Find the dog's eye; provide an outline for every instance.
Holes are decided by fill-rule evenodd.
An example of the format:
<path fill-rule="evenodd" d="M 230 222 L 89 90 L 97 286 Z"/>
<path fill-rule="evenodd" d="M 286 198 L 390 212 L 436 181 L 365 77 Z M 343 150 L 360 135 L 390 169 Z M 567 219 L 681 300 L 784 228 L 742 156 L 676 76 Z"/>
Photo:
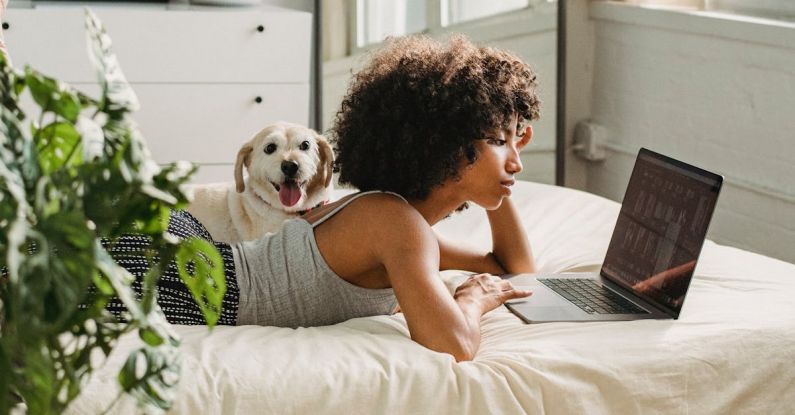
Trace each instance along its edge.
<path fill-rule="evenodd" d="M 310 148 L 310 144 L 308 141 L 304 141 L 299 145 L 299 149 L 303 151 L 305 151 L 309 149 Z"/>
<path fill-rule="evenodd" d="M 269 144 L 265 147 L 264 152 L 267 154 L 272 154 L 277 148 L 276 144 L 272 143 L 270 144 Z"/>

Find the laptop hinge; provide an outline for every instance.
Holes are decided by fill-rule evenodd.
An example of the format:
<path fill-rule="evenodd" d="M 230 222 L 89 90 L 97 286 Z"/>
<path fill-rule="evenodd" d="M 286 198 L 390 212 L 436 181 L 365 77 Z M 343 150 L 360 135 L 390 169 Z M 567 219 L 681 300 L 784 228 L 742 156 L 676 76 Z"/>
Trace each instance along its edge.
<path fill-rule="evenodd" d="M 642 307 L 648 311 L 655 311 L 669 316 L 673 318 L 676 316 L 674 312 L 660 307 L 653 303 L 644 299 L 628 289 L 613 281 L 611 278 L 600 272 L 601 279 L 603 284 L 620 295 L 627 300 L 637 305 Z"/>

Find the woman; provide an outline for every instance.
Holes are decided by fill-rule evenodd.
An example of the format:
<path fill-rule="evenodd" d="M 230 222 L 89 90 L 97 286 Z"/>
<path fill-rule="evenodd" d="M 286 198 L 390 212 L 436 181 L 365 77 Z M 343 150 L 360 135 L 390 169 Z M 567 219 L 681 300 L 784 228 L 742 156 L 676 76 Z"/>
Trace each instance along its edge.
<path fill-rule="evenodd" d="M 258 240 L 232 245 L 216 244 L 225 259 L 228 284 L 220 324 L 254 324 L 293 327 L 332 324 L 355 317 L 392 313 L 398 305 L 405 317 L 412 339 L 428 348 L 453 355 L 458 361 L 473 359 L 480 342 L 480 316 L 511 299 L 525 297 L 532 293 L 513 288 L 509 282 L 489 274 L 534 272 L 532 251 L 510 196 L 515 174 L 523 169 L 518 153 L 532 138 L 532 128 L 522 123 L 538 118 L 535 73 L 515 56 L 495 49 L 476 47 L 460 36 L 444 44 L 422 36 L 390 40 L 355 77 L 335 121 L 330 138 L 337 148 L 336 166 L 341 184 L 349 184 L 362 191 L 286 222 L 281 231 Z M 492 229 L 493 252 L 471 252 L 439 239 L 430 226 L 466 206 L 469 201 L 485 209 Z M 172 268 L 159 283 L 158 301 L 171 322 L 186 324 L 203 324 L 200 312 Z M 199 236 L 211 239 L 200 223 L 184 211 L 172 214 L 169 231 L 181 237 Z M 468 278 L 451 297 L 438 274 L 442 269 L 462 269 L 482 273 Z M 140 277 L 145 270 L 140 261 L 121 264 Z M 117 301 L 108 307 L 117 314 L 124 310 Z"/>

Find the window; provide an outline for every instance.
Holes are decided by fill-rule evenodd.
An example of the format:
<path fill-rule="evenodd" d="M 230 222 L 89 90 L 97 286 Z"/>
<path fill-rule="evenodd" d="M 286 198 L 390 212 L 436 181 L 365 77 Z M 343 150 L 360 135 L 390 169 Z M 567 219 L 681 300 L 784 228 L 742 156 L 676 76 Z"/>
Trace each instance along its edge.
<path fill-rule="evenodd" d="M 528 7 L 530 4 L 530 0 L 492 0 L 488 1 L 478 0 L 442 0 L 440 5 L 441 7 L 441 25 L 445 26 L 471 20 Z"/>
<path fill-rule="evenodd" d="M 508 13 L 546 3 L 552 3 L 556 0 L 352 0 L 349 4 L 352 8 L 350 20 L 356 23 L 350 27 L 351 50 L 355 51 L 383 41 L 387 36 L 399 36 L 415 33 L 432 33 L 442 31 L 445 27 L 503 13 Z"/>
<path fill-rule="evenodd" d="M 399 36 L 423 31 L 428 28 L 426 15 L 427 7 L 427 0 L 356 0 L 356 49 L 367 45 L 380 42 L 387 36 Z"/>

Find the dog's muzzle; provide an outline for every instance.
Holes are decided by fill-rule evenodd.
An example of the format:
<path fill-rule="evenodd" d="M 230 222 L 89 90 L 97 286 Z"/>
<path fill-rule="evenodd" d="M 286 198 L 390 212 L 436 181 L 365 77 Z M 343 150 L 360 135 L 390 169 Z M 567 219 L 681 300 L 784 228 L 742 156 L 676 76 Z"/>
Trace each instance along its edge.
<path fill-rule="evenodd" d="M 280 184 L 271 183 L 279 194 L 280 201 L 284 206 L 289 207 L 294 206 L 300 199 L 302 195 L 301 188 L 304 183 L 296 180 L 295 177 L 299 169 L 298 163 L 290 160 L 285 160 L 281 162 L 280 168 L 285 177 L 284 181 Z"/>
<path fill-rule="evenodd" d="M 291 161 L 287 160 L 282 162 L 280 168 L 287 178 L 294 178 L 298 171 L 299 167 L 298 163 Z"/>
<path fill-rule="evenodd" d="M 300 182 L 287 178 L 280 184 L 271 182 L 278 193 L 280 201 L 285 207 L 292 207 L 301 199 L 302 193 L 301 187 L 302 188 L 306 182 Z"/>

